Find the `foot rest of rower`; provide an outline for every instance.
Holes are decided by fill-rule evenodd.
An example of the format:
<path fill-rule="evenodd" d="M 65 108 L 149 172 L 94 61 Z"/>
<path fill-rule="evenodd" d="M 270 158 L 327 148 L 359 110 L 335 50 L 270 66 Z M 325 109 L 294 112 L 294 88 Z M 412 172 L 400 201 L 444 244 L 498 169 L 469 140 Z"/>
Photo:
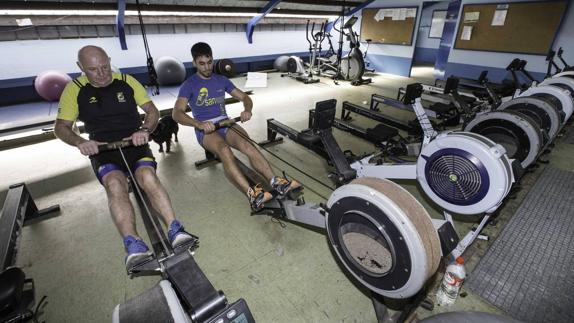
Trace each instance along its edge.
<path fill-rule="evenodd" d="M 161 272 L 159 263 L 154 255 L 150 255 L 139 262 L 135 264 L 131 267 L 127 269 L 128 274 L 131 278 L 139 276 L 159 275 Z M 199 239 L 197 236 L 190 234 L 193 239 L 190 240 L 181 244 L 174 249 L 174 253 L 177 254 L 184 252 L 189 252 L 193 253 L 199 246 Z"/>
<path fill-rule="evenodd" d="M 131 267 L 127 268 L 127 272 L 130 278 L 139 277 L 137 276 L 142 276 L 161 275 L 161 269 L 159 263 L 156 258 L 152 255 L 147 257 L 136 263 Z"/>
<path fill-rule="evenodd" d="M 287 198 L 293 200 L 298 200 L 303 194 L 304 187 L 302 186 L 299 187 L 291 190 L 286 194 L 286 196 Z"/>
<path fill-rule="evenodd" d="M 193 253 L 199 246 L 199 237 L 196 236 L 192 234 L 189 235 L 193 238 L 192 239 L 188 241 L 181 244 L 175 248 L 174 247 L 174 251 L 176 254 L 188 250 Z"/>

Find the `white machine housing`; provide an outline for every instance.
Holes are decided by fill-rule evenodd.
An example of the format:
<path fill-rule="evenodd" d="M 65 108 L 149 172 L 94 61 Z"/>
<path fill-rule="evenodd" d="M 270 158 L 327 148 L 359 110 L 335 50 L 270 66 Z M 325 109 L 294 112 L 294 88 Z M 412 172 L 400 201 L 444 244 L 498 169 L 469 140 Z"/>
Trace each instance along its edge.
<path fill-rule="evenodd" d="M 538 94 L 545 94 L 550 95 L 556 97 L 560 101 L 562 110 L 565 114 L 565 122 L 571 117 L 574 111 L 574 101 L 569 91 L 554 85 L 542 85 L 538 86 L 533 86 L 519 94 L 518 97 L 530 96 Z"/>
<path fill-rule="evenodd" d="M 461 214 L 473 214 L 490 213 L 497 209 L 509 192 L 514 180 L 510 158 L 506 157 L 505 150 L 502 146 L 483 136 L 473 133 L 463 132 L 440 133 L 436 138 L 423 148 L 417 163 L 417 180 L 426 194 L 442 208 L 451 212 Z M 429 168 L 433 166 L 426 164 L 430 161 L 440 162 L 438 158 L 442 159 L 442 162 L 454 160 L 454 154 L 474 164 L 475 169 L 465 169 L 466 172 L 475 172 L 481 176 L 481 180 L 485 180 L 489 182 L 471 184 L 487 185 L 489 187 L 483 187 L 482 197 L 470 204 L 465 205 L 454 203 L 440 194 L 433 186 L 439 183 L 434 183 L 428 178 Z M 453 166 L 449 168 L 450 174 L 441 174 L 454 184 L 463 177 L 467 175 Z M 478 180 L 475 176 L 472 180 Z M 466 198 L 472 199 L 472 195 Z"/>

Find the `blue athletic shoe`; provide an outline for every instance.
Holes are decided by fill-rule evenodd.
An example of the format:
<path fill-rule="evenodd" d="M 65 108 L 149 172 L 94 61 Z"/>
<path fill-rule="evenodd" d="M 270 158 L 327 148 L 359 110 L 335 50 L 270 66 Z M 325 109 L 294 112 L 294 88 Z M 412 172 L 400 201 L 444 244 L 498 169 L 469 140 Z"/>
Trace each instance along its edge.
<path fill-rule="evenodd" d="M 142 260 L 147 257 L 151 254 L 148 247 L 144 241 L 136 238 L 130 235 L 126 236 L 123 241 L 127 254 L 125 261 L 126 267 L 129 269 Z"/>
<path fill-rule="evenodd" d="M 183 225 L 177 220 L 173 220 L 169 227 L 168 234 L 168 238 L 173 248 L 175 248 L 189 241 L 194 239 L 190 234 L 185 231 Z"/>

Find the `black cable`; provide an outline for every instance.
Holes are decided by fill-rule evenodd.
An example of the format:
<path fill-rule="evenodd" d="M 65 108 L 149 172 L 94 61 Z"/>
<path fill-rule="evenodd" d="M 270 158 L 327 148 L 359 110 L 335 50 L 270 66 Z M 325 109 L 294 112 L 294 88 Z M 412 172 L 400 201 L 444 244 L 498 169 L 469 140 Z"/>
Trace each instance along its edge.
<path fill-rule="evenodd" d="M 141 200 L 144 207 L 141 211 L 142 211 L 142 217 L 144 213 L 150 219 L 156 234 L 158 237 L 162 237 L 161 230 L 156 222 L 157 221 L 153 221 L 152 214 L 150 210 L 151 209 L 146 203 L 135 176 L 131 169 L 129 164 L 123 152 L 122 146 L 117 148 L 121 156 L 129 175 L 134 182 L 133 184 L 134 190 L 134 194 L 137 194 Z M 170 255 L 170 249 L 164 240 L 160 239 L 161 244 L 163 248 L 164 255 Z"/>
<path fill-rule="evenodd" d="M 254 144 L 267 152 L 284 163 L 291 167 L 295 169 L 304 175 L 332 191 L 336 190 L 329 185 L 324 183 L 316 178 L 300 169 L 284 159 L 280 157 L 244 134 L 240 131 L 232 127 L 229 128 L 234 131 L 238 134 L 243 138 Z M 314 193 L 323 199 L 327 200 L 329 199 L 318 192 L 310 188 L 307 187 L 305 188 Z M 270 162 L 268 163 L 276 169 L 281 170 L 281 168 L 277 166 Z M 304 184 L 301 182 L 302 186 Z"/>
<path fill-rule="evenodd" d="M 45 294 L 38 303 L 33 313 L 33 319 L 34 323 L 39 323 L 38 319 L 37 318 L 38 313 L 42 305 L 45 301 L 47 298 L 47 296 Z"/>
<path fill-rule="evenodd" d="M 145 27 L 143 22 L 143 18 L 141 14 L 139 0 L 136 0 L 137 9 L 138 13 L 138 17 L 142 34 L 143 41 L 146 54 L 146 60 L 148 72 L 149 81 L 148 85 L 156 88 L 152 91 L 152 95 L 157 95 L 160 93 L 157 73 L 155 69 L 154 63 L 149 48 L 147 40 L 147 36 L 145 31 Z"/>

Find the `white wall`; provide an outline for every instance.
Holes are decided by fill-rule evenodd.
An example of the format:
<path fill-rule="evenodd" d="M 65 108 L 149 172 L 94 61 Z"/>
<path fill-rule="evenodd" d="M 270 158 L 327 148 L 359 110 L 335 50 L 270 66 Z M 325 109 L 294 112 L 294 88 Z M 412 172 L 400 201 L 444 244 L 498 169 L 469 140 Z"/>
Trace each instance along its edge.
<path fill-rule="evenodd" d="M 76 65 L 77 51 L 83 46 L 91 44 L 103 47 L 112 59 L 112 64 L 119 68 L 142 66 L 146 66 L 146 58 L 141 35 L 126 35 L 128 50 L 122 51 L 120 47 L 119 39 L 114 37 L 104 38 L 41 40 L 9 41 L 0 42 L 0 51 L 2 58 L 0 62 L 0 80 L 34 76 L 45 70 L 52 69 L 60 70 L 67 73 L 80 72 Z M 209 43 L 212 47 L 215 58 L 230 58 L 301 52 L 307 51 L 308 47 L 305 37 L 305 31 L 255 31 L 253 35 L 253 44 L 249 44 L 244 32 L 181 34 L 157 34 L 147 35 L 149 47 L 154 60 L 166 55 L 175 57 L 184 62 L 191 61 L 190 47 L 196 42 L 201 41 Z"/>
<path fill-rule="evenodd" d="M 527 70 L 532 72 L 545 73 L 547 68 L 545 59 L 545 55 L 534 55 L 511 53 L 502 53 L 482 51 L 454 49 L 454 43 L 452 46 L 448 61 L 450 63 L 454 63 L 485 66 L 497 68 L 506 68 L 510 61 L 517 57 L 528 61 Z M 565 54 L 574 57 L 574 6 L 571 2 L 568 9 L 563 19 L 562 25 L 558 32 L 553 48 L 557 50 L 561 46 L 565 49 Z M 459 21 L 455 30 L 458 30 L 458 24 L 460 24 L 463 5 L 467 3 L 471 4 L 478 3 L 504 3 L 534 1 L 532 0 L 508 0 L 504 1 L 490 0 L 462 0 L 461 11 L 459 14 Z"/>

